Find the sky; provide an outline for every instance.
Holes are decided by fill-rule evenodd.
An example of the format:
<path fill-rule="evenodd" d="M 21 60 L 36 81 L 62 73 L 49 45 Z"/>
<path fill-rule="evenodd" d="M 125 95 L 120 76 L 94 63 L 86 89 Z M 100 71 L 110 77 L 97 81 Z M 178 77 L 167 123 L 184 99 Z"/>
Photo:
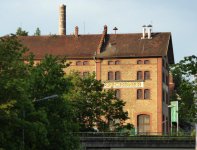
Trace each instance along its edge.
<path fill-rule="evenodd" d="M 142 25 L 147 25 L 152 24 L 153 27 L 152 32 L 171 32 L 173 45 L 175 63 L 177 63 L 181 60 L 183 60 L 185 56 L 197 55 L 197 50 L 196 46 L 197 40 L 197 0 L 112 0 L 41 0 L 0 0 L 0 37 L 12 33 L 16 33 L 18 26 L 29 33 L 28 35 L 33 35 L 38 27 L 41 31 L 41 35 L 49 35 L 50 32 L 57 35 L 59 34 L 59 5 L 63 4 L 66 5 L 66 34 L 68 35 L 73 34 L 77 25 L 79 28 L 79 34 L 102 34 L 104 25 L 107 25 L 109 34 L 115 34 L 113 28 L 116 27 L 119 29 L 115 33 L 142 33 Z M 84 28 L 84 22 L 85 24 L 85 31 Z"/>

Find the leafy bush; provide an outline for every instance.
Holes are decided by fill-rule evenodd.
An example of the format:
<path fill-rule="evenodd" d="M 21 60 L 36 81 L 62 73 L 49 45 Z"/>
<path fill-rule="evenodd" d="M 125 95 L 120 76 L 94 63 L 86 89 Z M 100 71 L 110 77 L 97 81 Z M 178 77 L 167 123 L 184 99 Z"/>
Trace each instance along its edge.
<path fill-rule="evenodd" d="M 195 128 L 191 134 L 191 136 L 194 136 L 192 137 L 196 136 L 196 131 Z"/>

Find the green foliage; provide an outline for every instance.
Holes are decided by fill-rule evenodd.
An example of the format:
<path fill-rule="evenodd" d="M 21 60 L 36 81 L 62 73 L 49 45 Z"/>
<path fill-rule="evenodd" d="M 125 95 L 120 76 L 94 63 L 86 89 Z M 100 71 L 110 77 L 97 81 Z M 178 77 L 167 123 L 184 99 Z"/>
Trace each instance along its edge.
<path fill-rule="evenodd" d="M 40 36 L 41 34 L 41 32 L 39 28 L 37 28 L 35 34 L 34 32 L 34 36 Z"/>
<path fill-rule="evenodd" d="M 181 95 L 180 94 L 181 102 L 182 102 L 178 112 L 181 118 L 185 119 L 186 118 L 190 121 L 188 122 L 193 122 L 193 121 L 197 123 L 197 119 L 195 116 L 197 112 L 196 105 L 195 107 L 196 98 L 193 91 L 197 91 L 197 85 L 195 85 L 193 81 L 192 84 L 190 81 L 185 78 L 183 78 L 180 85 L 180 89 Z M 179 63 L 171 65 L 170 66 L 171 68 L 177 72 L 182 75 L 184 75 L 187 77 L 192 77 L 197 74 L 197 57 L 193 55 L 192 56 L 186 57 L 185 56 L 183 61 L 182 59 Z"/>
<path fill-rule="evenodd" d="M 4 149 L 10 149 L 15 150 L 22 149 L 22 130 L 25 129 L 25 139 L 26 147 L 24 148 L 31 150 L 36 149 L 40 149 L 44 147 L 49 144 L 49 143 L 46 137 L 47 131 L 43 125 L 49 123 L 45 113 L 41 111 L 36 112 L 31 102 L 30 95 L 26 91 L 29 85 L 27 81 L 31 78 L 30 74 L 28 73 L 27 66 L 23 62 L 25 58 L 21 58 L 22 54 L 28 51 L 27 47 L 22 45 L 17 39 L 18 38 L 14 35 L 10 36 L 1 38 L 0 47 L 0 85 L 1 83 L 0 90 L 0 97 L 1 101 L 0 108 L 0 147 Z M 23 120 L 23 109 L 26 113 L 26 118 Z M 29 55 L 26 59 L 30 59 Z"/>
<path fill-rule="evenodd" d="M 77 120 L 80 125 L 80 132 L 89 131 L 97 124 L 99 131 L 109 131 L 109 124 L 106 123 L 106 118 L 112 118 L 112 120 L 121 118 L 123 122 L 128 119 L 129 119 L 128 114 L 128 112 L 123 111 L 123 105 L 124 107 L 126 102 L 124 102 L 115 97 L 115 91 L 111 90 L 107 92 L 103 90 L 104 85 L 102 84 L 100 79 L 99 81 L 95 79 L 95 72 L 93 72 L 93 75 L 88 74 L 87 78 L 83 77 L 83 78 L 79 76 L 79 73 L 77 72 L 72 71 L 67 77 L 70 81 L 72 81 L 74 85 L 72 89 L 70 90 L 69 94 L 64 96 L 67 98 L 71 101 L 73 107 L 74 107 L 77 114 Z M 134 126 L 130 124 L 120 126 L 120 122 L 112 125 L 118 131 L 122 130 L 124 128 L 133 128 Z"/>
<path fill-rule="evenodd" d="M 195 137 L 196 135 L 196 130 L 195 128 L 191 134 L 191 136 Z"/>
<path fill-rule="evenodd" d="M 56 32 L 55 34 L 51 34 L 51 32 L 49 33 L 50 37 L 52 35 L 56 35 Z"/>
<path fill-rule="evenodd" d="M 22 28 L 20 26 L 17 30 L 16 35 L 19 36 L 28 36 L 28 32 L 24 31 L 26 30 L 22 31 Z"/>
<path fill-rule="evenodd" d="M 49 121 L 50 125 L 46 125 L 47 133 L 48 131 L 47 137 L 50 144 L 46 149 L 69 149 L 67 148 L 74 149 L 79 146 L 79 138 L 75 137 L 71 132 L 73 131 L 78 132 L 78 124 L 76 120 L 75 114 L 72 107 L 70 103 L 67 99 L 63 98 L 63 94 L 68 94 L 69 90 L 73 85 L 68 79 L 64 78 L 65 72 L 62 70 L 69 67 L 69 63 L 65 64 L 66 60 L 66 57 L 62 58 L 58 64 L 57 62 L 59 56 L 54 57 L 50 54 L 51 55 L 46 54 L 44 59 L 41 63 L 34 67 L 29 68 L 31 75 L 30 88 L 28 89 L 28 93 L 31 93 L 31 99 L 39 99 L 43 97 L 47 97 L 48 96 L 57 94 L 58 98 L 53 100 L 43 101 L 35 104 L 35 109 L 42 110 L 46 112 L 48 121 Z"/>
<path fill-rule="evenodd" d="M 0 82 L 1 86 L 0 95 L 1 102 L 0 107 L 0 148 L 15 150 L 22 149 L 22 131 L 25 130 L 25 149 L 31 150 L 40 149 L 79 149 L 79 138 L 72 134 L 73 131 L 77 132 L 79 127 L 72 107 L 70 103 L 67 99 L 63 98 L 63 94 L 67 94 L 69 90 L 68 89 L 74 85 L 68 80 L 62 77 L 65 75 L 63 69 L 69 66 L 69 64 L 64 65 L 66 59 L 65 57 L 61 59 L 60 64 L 57 63 L 58 55 L 54 58 L 50 55 L 46 54 L 44 59 L 41 63 L 34 66 L 34 57 L 33 53 L 26 57 L 22 58 L 23 54 L 28 51 L 27 47 L 21 44 L 17 40 L 17 36 L 13 35 L 12 36 L 1 38 L 0 47 Z M 35 100 L 55 94 L 58 94 L 58 99 L 41 101 L 33 104 L 31 102 Z M 23 120 L 23 110 L 25 110 L 25 117 Z M 24 64 L 24 60 L 28 60 L 28 64 Z"/>

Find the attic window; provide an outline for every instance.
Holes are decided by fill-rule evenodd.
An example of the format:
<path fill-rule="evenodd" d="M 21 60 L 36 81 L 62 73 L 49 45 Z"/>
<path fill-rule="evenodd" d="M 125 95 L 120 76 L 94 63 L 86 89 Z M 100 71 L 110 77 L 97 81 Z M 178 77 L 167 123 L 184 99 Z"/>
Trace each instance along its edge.
<path fill-rule="evenodd" d="M 149 60 L 145 60 L 144 63 L 145 64 L 150 64 L 150 61 Z"/>
<path fill-rule="evenodd" d="M 138 59 L 137 64 L 143 64 L 143 63 L 140 59 L 139 61 Z"/>
<path fill-rule="evenodd" d="M 119 61 L 115 61 L 115 65 L 121 64 L 121 62 Z"/>
<path fill-rule="evenodd" d="M 81 65 L 83 64 L 79 61 L 75 64 L 77 65 Z"/>
<path fill-rule="evenodd" d="M 108 61 L 108 65 L 111 65 L 115 63 L 112 61 Z"/>
<path fill-rule="evenodd" d="M 84 65 L 89 65 L 89 62 L 88 61 L 84 61 L 83 64 Z"/>

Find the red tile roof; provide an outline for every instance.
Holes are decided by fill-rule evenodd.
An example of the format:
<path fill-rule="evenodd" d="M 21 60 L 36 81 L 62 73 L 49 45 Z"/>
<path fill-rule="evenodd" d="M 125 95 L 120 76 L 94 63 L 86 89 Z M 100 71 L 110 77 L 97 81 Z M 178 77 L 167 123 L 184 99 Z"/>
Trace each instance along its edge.
<path fill-rule="evenodd" d="M 174 63 L 173 49 L 172 45 L 171 34 L 170 32 L 162 33 L 152 33 L 152 39 L 141 39 L 143 33 L 131 34 L 107 34 L 103 32 L 103 34 L 91 35 L 80 35 L 76 39 L 74 35 L 52 36 L 33 36 L 19 37 L 19 39 L 25 39 L 21 43 L 25 45 L 29 48 L 31 53 L 32 51 L 35 55 L 35 59 L 43 59 L 45 54 L 46 53 L 56 55 L 60 55 L 60 59 L 66 55 L 67 55 L 67 58 L 93 58 L 95 52 L 97 52 L 96 58 L 124 57 L 153 57 L 164 56 L 168 53 L 170 63 Z M 28 51 L 24 56 L 29 54 Z M 98 50 L 100 50 L 100 55 L 98 51 Z"/>
<path fill-rule="evenodd" d="M 103 35 L 99 34 L 100 35 L 79 35 L 76 39 L 74 35 L 50 36 L 28 36 L 18 37 L 18 39 L 24 39 L 20 42 L 25 45 L 30 49 L 24 56 L 30 55 L 29 54 L 29 52 L 33 52 L 35 55 L 35 59 L 43 59 L 46 53 L 56 55 L 60 55 L 59 59 L 60 58 L 63 58 L 66 54 L 68 57 L 66 58 L 92 58 L 95 52 L 97 51 L 101 37 Z"/>

